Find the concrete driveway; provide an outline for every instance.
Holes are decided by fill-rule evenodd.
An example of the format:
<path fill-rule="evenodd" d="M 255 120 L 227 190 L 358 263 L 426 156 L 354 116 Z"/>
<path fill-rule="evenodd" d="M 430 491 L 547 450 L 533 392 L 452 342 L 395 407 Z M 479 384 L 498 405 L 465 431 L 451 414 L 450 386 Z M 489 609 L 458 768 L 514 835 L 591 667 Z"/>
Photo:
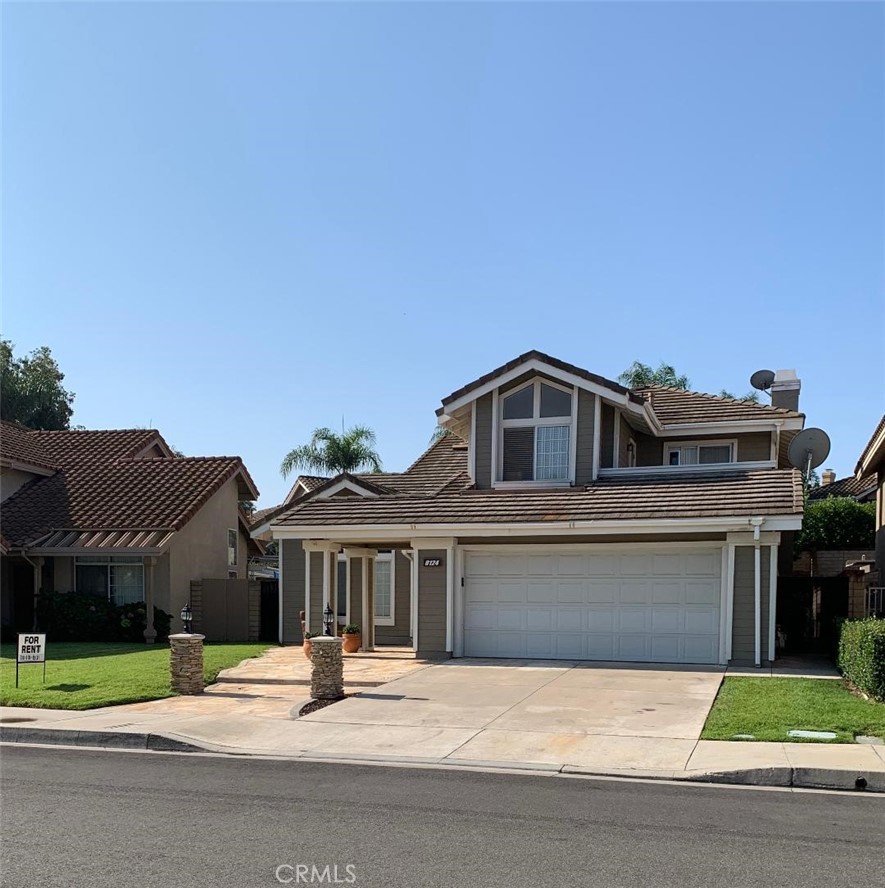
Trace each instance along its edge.
<path fill-rule="evenodd" d="M 459 762 L 514 762 L 558 765 L 564 761 L 577 765 L 591 762 L 612 769 L 684 769 L 695 747 L 724 673 L 724 668 L 508 660 L 466 659 L 436 664 L 374 690 L 365 691 L 298 721 L 327 727 L 363 726 L 362 739 L 375 738 L 374 753 L 407 754 L 410 746 Z"/>

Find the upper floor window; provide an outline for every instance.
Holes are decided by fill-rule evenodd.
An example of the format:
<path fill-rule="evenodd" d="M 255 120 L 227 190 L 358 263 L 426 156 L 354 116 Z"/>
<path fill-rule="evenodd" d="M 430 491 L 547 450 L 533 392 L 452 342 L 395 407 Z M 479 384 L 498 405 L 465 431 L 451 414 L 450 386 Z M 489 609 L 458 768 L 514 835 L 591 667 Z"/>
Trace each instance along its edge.
<path fill-rule="evenodd" d="M 572 392 L 559 386 L 537 380 L 503 397 L 501 409 L 502 440 L 501 445 L 501 481 L 568 481 L 570 477 L 571 456 L 570 447 L 572 420 Z"/>
<path fill-rule="evenodd" d="M 236 567 L 238 563 L 238 534 L 236 529 L 227 529 L 227 542 L 228 564 L 229 567 Z"/>
<path fill-rule="evenodd" d="M 736 446 L 734 441 L 715 441 L 704 443 L 684 443 L 668 445 L 666 449 L 666 464 L 673 466 L 704 465 L 730 463 L 735 461 Z"/>

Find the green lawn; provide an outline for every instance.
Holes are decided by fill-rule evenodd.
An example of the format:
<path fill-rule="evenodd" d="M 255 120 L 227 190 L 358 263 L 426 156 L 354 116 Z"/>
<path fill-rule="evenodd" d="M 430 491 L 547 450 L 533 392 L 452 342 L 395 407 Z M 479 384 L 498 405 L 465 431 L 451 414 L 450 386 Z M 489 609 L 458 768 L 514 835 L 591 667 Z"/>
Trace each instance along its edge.
<path fill-rule="evenodd" d="M 739 734 L 751 734 L 758 741 L 797 741 L 787 735 L 790 730 L 815 730 L 836 732 L 837 740 L 824 742 L 853 742 L 856 734 L 885 737 L 885 704 L 865 700 L 852 694 L 842 681 L 833 679 L 726 677 L 702 732 L 702 740 L 728 740 Z"/>
<path fill-rule="evenodd" d="M 169 646 L 164 644 L 151 645 L 123 643 L 51 643 L 47 644 L 46 684 L 42 682 L 43 669 L 41 664 L 25 664 L 20 666 L 20 688 L 15 688 L 15 648 L 12 644 L 0 646 L 0 705 L 81 710 L 110 705 L 144 701 L 173 696 L 169 683 Z M 269 646 L 263 643 L 235 644 L 206 644 L 204 651 L 204 676 L 208 684 L 215 679 L 220 670 L 235 665 L 244 659 L 256 656 Z"/>

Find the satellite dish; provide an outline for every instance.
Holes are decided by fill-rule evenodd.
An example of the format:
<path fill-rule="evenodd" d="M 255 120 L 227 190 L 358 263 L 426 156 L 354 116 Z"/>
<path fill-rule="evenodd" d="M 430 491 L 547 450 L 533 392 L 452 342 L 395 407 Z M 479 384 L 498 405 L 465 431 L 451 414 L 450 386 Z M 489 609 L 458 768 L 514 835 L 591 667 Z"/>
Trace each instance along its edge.
<path fill-rule="evenodd" d="M 788 457 L 790 464 L 807 474 L 826 460 L 830 451 L 830 439 L 824 431 L 818 428 L 808 428 L 796 435 L 789 446 Z"/>
<path fill-rule="evenodd" d="M 750 381 L 751 386 L 755 389 L 761 391 L 768 391 L 773 383 L 775 376 L 775 372 L 765 369 L 761 369 L 752 374 Z"/>

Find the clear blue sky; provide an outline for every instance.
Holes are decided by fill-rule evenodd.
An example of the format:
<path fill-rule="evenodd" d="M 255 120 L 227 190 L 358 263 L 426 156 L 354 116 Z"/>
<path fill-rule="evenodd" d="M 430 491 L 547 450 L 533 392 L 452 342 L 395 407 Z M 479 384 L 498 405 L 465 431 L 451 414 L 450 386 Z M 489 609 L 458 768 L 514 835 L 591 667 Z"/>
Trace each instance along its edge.
<path fill-rule="evenodd" d="M 673 362 L 700 391 L 746 390 L 749 373 L 761 367 L 798 369 L 808 423 L 826 428 L 834 443 L 829 465 L 849 473 L 883 410 L 885 5 L 870 3 L 708 3 L 590 4 L 322 4 L 194 3 L 5 4 L 3 10 L 3 332 L 22 351 L 48 343 L 77 395 L 74 422 L 90 427 L 156 426 L 186 454 L 241 454 L 270 506 L 288 489 L 277 472 L 281 456 L 318 426 L 362 422 L 375 427 L 386 469 L 402 470 L 424 449 L 441 396 L 524 351 L 534 347 L 613 378 L 635 359 Z"/>

